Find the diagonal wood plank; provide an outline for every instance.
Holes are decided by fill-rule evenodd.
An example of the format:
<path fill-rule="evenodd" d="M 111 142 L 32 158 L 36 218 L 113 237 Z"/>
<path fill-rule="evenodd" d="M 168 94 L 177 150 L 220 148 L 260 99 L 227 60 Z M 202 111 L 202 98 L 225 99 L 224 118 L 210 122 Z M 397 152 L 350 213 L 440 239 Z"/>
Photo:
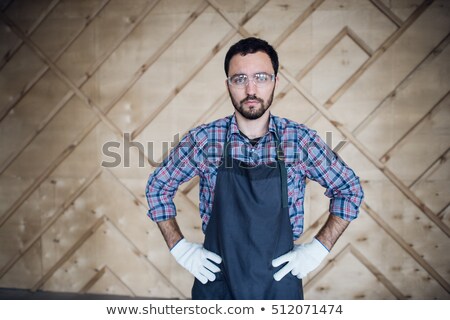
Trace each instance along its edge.
<path fill-rule="evenodd" d="M 1 110 L 0 117 L 0 123 L 7 115 L 25 96 L 29 91 L 45 74 L 49 69 L 49 67 L 46 63 L 38 72 L 24 88 L 19 95 L 14 98 L 6 107 Z M 104 0 L 96 10 L 89 18 L 86 22 L 66 43 L 56 54 L 53 60 L 57 61 L 66 51 L 79 37 L 90 24 L 94 21 L 110 0 Z M 51 6 L 48 12 L 49 14 L 54 7 L 55 6 Z M 29 33 L 24 36 L 30 37 L 32 33 Z M 24 41 L 21 38 L 21 45 Z M 60 1 L 56 1 L 55 5 Z M 0 68 L 1 71 L 1 65 Z"/>
<path fill-rule="evenodd" d="M 20 147 L 18 147 L 16 152 L 12 154 L 5 162 L 3 162 L 0 168 L 0 174 L 2 174 L 23 152 L 50 123 L 59 112 L 65 107 L 67 102 L 76 94 L 72 91 L 69 91 L 55 106 L 34 131 L 25 139 L 23 141 Z M 90 69 L 86 71 L 83 78 L 79 79 L 76 83 L 77 86 L 81 88 L 115 51 L 119 46 L 137 27 L 143 20 L 155 7 L 161 0 L 158 0 L 148 5 L 136 19 L 134 23 L 130 27 L 122 36 L 120 36 L 114 45 L 97 60 Z"/>
<path fill-rule="evenodd" d="M 82 193 L 99 177 L 101 173 L 101 169 L 98 169 L 86 180 L 84 184 L 69 197 L 56 211 L 53 215 L 48 221 L 30 241 L 26 244 L 25 244 L 23 248 L 19 250 L 17 254 L 13 257 L 4 265 L 0 271 L 0 278 L 2 278 L 14 265 L 18 260 L 32 248 L 35 243 L 39 241 L 41 237 L 53 224 Z"/>
<path fill-rule="evenodd" d="M 48 272 L 34 285 L 42 290 L 52 290 L 66 288 L 66 291 L 78 291 L 87 285 L 86 284 L 97 272 L 92 268 L 100 269 L 102 265 L 106 265 L 126 287 L 131 288 L 133 285 L 132 294 L 139 296 L 144 296 L 150 294 L 150 296 L 157 296 L 157 292 L 153 293 L 153 288 L 146 292 L 146 288 L 151 285 L 161 290 L 161 294 L 167 295 L 171 298 L 185 298 L 185 296 L 154 268 L 150 261 L 144 257 L 114 224 L 104 215 L 91 227 L 89 231 L 85 232 L 63 257 L 56 262 L 49 272 Z M 117 249 L 127 259 L 117 259 L 114 253 Z M 128 267 L 130 262 L 134 265 L 135 269 L 131 271 Z M 62 281 L 60 280 L 71 276 L 71 281 Z M 94 250 L 99 250 L 96 255 L 89 254 Z M 79 273 L 78 277 L 73 276 L 74 273 Z M 106 241 L 111 246 L 105 246 Z M 139 278 L 139 282 L 135 281 Z"/>
<path fill-rule="evenodd" d="M 379 0 L 368 0 L 384 14 L 396 25 L 400 28 L 403 23 L 403 21 L 391 10 L 381 1 Z"/>
<path fill-rule="evenodd" d="M 46 281 L 52 277 L 55 272 L 59 269 L 61 265 L 65 263 L 79 247 L 97 231 L 106 220 L 106 217 L 100 217 L 81 237 L 65 254 L 55 265 L 46 272 L 43 276 L 30 290 L 34 291 L 38 290 Z"/>
<path fill-rule="evenodd" d="M 112 270 L 108 266 L 104 266 L 92 277 L 80 291 L 80 293 L 114 294 L 118 294 L 126 296 L 136 297 L 136 295 L 131 288 L 127 284 L 123 282 L 119 275 L 118 275 Z M 108 286 L 106 288 L 102 288 L 102 285 Z"/>
<path fill-rule="evenodd" d="M 428 7 L 432 4 L 433 0 L 425 0 L 420 7 L 418 7 L 412 15 L 408 18 L 397 31 L 392 34 L 371 56 L 355 73 L 352 77 L 339 88 L 336 92 L 325 104 L 326 107 L 329 108 L 342 96 L 371 65 L 391 46 L 422 14 Z"/>
<path fill-rule="evenodd" d="M 59 3 L 62 0 L 52 0 L 47 7 L 34 22 L 26 31 L 27 35 L 31 35 L 41 24 L 45 19 Z M 10 60 L 23 44 L 23 41 L 19 40 L 14 47 L 9 50 L 6 55 L 4 55 L 0 61 L 0 71 Z M 12 2 L 12 0 L 5 6 L 5 8 L 1 11 L 6 12 L 8 7 Z M 2 119 L 1 115 L 0 119 Z"/>
<path fill-rule="evenodd" d="M 336 254 L 332 260 L 331 260 L 311 278 L 304 284 L 304 289 L 306 296 L 313 288 L 318 288 L 315 290 L 323 291 L 327 291 L 328 288 L 321 287 L 317 287 L 318 283 L 325 277 L 334 270 L 335 267 L 351 257 L 355 258 L 380 282 L 386 289 L 389 292 L 397 299 L 405 299 L 405 297 L 381 272 L 367 259 L 356 249 L 351 245 L 351 244 L 347 244 L 341 251 Z M 360 297 L 356 296 L 352 297 L 352 299 L 365 298 L 362 296 Z M 348 299 L 351 298 L 347 296 L 343 299 Z"/>
<path fill-rule="evenodd" d="M 406 251 L 431 275 L 446 291 L 450 293 L 450 284 L 430 265 L 424 260 L 422 256 L 421 256 L 400 236 L 399 236 L 397 232 L 381 219 L 382 218 L 367 205 L 368 204 L 363 203 L 363 209 L 370 214 L 371 217 L 376 221 L 378 225 L 382 228 L 395 239 L 398 244 Z"/>
<path fill-rule="evenodd" d="M 397 92 L 400 88 L 405 86 L 410 81 L 416 71 L 417 72 L 420 68 L 426 68 L 435 58 L 448 44 L 450 40 L 450 34 L 448 34 L 436 47 L 417 64 L 417 67 L 410 71 L 398 84 L 392 91 L 388 93 L 372 111 L 368 114 L 366 118 L 359 123 L 352 131 L 357 136 L 371 120 L 381 111 L 380 107 L 391 99 L 397 95 Z"/>

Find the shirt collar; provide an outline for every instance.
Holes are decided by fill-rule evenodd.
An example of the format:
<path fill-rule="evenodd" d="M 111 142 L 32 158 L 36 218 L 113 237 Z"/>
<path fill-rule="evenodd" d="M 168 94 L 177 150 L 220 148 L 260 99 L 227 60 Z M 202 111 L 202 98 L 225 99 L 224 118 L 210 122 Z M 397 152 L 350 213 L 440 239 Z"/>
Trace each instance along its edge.
<path fill-rule="evenodd" d="M 237 123 L 235 113 L 232 116 L 230 121 L 230 125 L 228 131 L 227 138 L 231 138 L 229 137 L 234 134 L 240 135 L 239 129 Z M 269 125 L 268 132 L 272 133 L 275 137 L 277 134 L 277 126 L 276 126 L 274 117 L 270 112 L 269 121 Z"/>

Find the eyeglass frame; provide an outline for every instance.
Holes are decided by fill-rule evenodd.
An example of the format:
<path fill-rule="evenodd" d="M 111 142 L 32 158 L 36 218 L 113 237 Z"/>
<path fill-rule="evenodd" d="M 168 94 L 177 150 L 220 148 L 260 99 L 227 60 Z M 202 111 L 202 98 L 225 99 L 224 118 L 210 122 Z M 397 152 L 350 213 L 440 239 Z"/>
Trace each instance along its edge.
<path fill-rule="evenodd" d="M 250 80 L 258 87 L 260 88 L 265 86 L 265 85 L 269 83 L 269 82 L 261 84 L 258 84 L 255 80 L 255 76 L 259 74 L 263 74 L 269 76 L 270 76 L 270 82 L 274 82 L 276 80 L 276 76 L 275 73 L 270 74 L 265 72 L 258 72 L 251 75 L 251 77 L 246 74 L 235 74 L 231 76 L 230 76 L 226 79 L 228 84 L 233 88 L 242 89 L 248 86 Z M 237 86 L 232 83 L 230 79 L 237 76 L 246 76 L 247 78 L 245 85 L 241 86 Z"/>

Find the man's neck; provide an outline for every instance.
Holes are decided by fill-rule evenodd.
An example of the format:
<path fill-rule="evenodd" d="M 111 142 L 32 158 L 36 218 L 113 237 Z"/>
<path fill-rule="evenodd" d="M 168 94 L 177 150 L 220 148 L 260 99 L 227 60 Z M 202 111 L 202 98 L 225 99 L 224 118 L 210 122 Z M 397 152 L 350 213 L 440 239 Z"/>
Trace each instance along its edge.
<path fill-rule="evenodd" d="M 245 119 L 242 115 L 237 112 L 235 113 L 236 117 L 237 124 L 240 131 L 244 133 L 247 137 L 251 139 L 261 137 L 265 135 L 268 131 L 270 114 L 268 110 L 259 118 L 254 120 Z"/>

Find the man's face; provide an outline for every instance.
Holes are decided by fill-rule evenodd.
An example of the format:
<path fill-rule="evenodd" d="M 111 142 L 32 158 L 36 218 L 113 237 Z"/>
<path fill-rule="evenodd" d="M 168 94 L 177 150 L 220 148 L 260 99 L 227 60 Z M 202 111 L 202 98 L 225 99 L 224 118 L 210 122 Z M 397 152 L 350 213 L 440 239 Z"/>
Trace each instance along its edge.
<path fill-rule="evenodd" d="M 230 61 L 228 73 L 230 77 L 237 75 L 247 75 L 249 78 L 248 84 L 244 87 L 240 88 L 231 85 L 227 82 L 228 89 L 232 103 L 236 110 L 238 112 L 244 117 L 251 120 L 260 118 L 265 113 L 272 103 L 273 99 L 276 81 L 270 81 L 266 84 L 257 86 L 252 79 L 254 75 L 260 73 L 273 74 L 274 72 L 270 58 L 265 52 L 257 52 L 252 54 L 248 54 L 244 56 L 238 54 L 232 57 Z"/>

